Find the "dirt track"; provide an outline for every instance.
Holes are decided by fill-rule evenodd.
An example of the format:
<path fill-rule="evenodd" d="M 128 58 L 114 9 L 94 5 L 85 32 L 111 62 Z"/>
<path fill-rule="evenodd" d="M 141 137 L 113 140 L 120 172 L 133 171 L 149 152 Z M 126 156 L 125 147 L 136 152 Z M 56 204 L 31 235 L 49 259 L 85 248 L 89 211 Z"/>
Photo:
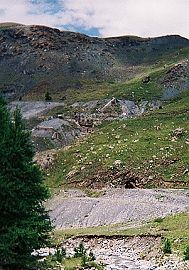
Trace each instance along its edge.
<path fill-rule="evenodd" d="M 111 189 L 105 193 L 105 195 L 95 198 L 88 197 L 80 191 L 75 190 L 71 190 L 67 192 L 63 192 L 53 198 L 48 202 L 48 206 L 51 210 L 51 216 L 57 229 L 73 227 L 80 227 L 95 226 L 111 224 L 132 222 L 130 223 L 135 224 L 151 220 L 157 217 L 163 217 L 172 213 L 189 211 L 189 197 L 186 190 L 167 190 L 133 189 Z"/>

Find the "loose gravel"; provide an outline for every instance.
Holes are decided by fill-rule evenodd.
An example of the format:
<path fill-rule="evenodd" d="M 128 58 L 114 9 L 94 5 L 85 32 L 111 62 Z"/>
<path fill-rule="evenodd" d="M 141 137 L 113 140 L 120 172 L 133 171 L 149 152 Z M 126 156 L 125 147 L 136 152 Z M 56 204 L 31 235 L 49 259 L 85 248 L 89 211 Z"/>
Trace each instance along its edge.
<path fill-rule="evenodd" d="M 110 189 L 102 196 L 95 198 L 88 197 L 80 191 L 75 191 L 62 192 L 58 195 L 57 195 L 48 202 L 48 208 L 52 210 L 50 213 L 52 219 L 57 229 L 60 229 L 74 227 L 87 227 L 120 223 L 131 223 L 136 224 L 148 221 L 158 217 L 164 217 L 171 214 L 181 212 L 189 211 L 189 197 L 186 190 L 172 190 L 168 189 L 164 190 L 156 189 Z"/>
<path fill-rule="evenodd" d="M 41 102 L 43 101 L 28 102 L 20 101 L 10 102 L 9 107 L 13 110 L 15 110 L 17 106 L 20 108 L 23 116 L 23 118 L 28 119 L 38 116 L 45 111 L 47 111 L 53 108 L 60 106 L 64 106 L 64 103 L 54 102 Z"/>

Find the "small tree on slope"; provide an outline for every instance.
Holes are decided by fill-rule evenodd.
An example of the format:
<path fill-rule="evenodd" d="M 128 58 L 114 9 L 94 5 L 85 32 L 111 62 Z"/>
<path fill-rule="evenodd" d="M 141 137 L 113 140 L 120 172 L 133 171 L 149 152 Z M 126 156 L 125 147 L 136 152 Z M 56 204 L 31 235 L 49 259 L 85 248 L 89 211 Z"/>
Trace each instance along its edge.
<path fill-rule="evenodd" d="M 33 163 L 33 154 L 34 156 L 33 146 L 31 141 L 30 134 L 26 129 L 23 123 L 19 110 L 15 111 L 13 119 L 12 120 L 4 102 L 0 98 L 0 265 L 4 268 L 22 268 L 27 266 L 34 262 L 35 258 L 31 255 L 32 251 L 48 244 L 50 232 L 52 229 L 48 213 L 44 208 L 43 203 L 48 197 L 48 191 L 43 185 L 43 179 L 42 174 L 38 166 Z"/>

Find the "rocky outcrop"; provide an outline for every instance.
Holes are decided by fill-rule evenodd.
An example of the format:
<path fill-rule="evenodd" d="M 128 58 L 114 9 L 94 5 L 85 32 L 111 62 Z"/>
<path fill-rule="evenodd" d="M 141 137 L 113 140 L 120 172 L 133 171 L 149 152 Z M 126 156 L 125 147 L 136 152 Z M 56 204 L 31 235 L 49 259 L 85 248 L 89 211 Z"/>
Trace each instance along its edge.
<path fill-rule="evenodd" d="M 72 121 L 67 121 L 62 119 L 56 118 L 52 118 L 52 119 L 44 121 L 38 124 L 32 131 L 32 135 L 33 139 L 38 138 L 40 142 L 40 138 L 44 140 L 45 138 L 49 140 L 49 141 L 52 145 L 51 148 L 55 148 L 60 147 L 58 148 L 64 147 L 70 144 L 76 138 L 80 135 L 81 131 L 81 129 Z M 37 150 L 41 150 L 39 144 L 37 144 Z"/>
<path fill-rule="evenodd" d="M 188 270 L 189 264 L 188 262 L 181 259 L 175 254 L 166 256 L 162 254 L 161 245 L 161 237 L 146 236 L 140 237 L 80 237 L 73 239 L 68 240 L 63 243 L 63 246 L 67 251 L 69 255 L 74 255 L 74 247 L 79 245 L 80 242 L 83 242 L 87 250 L 92 250 L 98 262 L 102 262 L 105 266 L 105 270 L 126 270 L 124 269 L 133 270 Z"/>
<path fill-rule="evenodd" d="M 13 112 L 18 106 L 20 109 L 24 119 L 28 122 L 31 127 L 32 131 L 32 137 L 37 151 L 41 151 L 54 148 L 58 148 L 66 146 L 70 144 L 73 140 L 79 136 L 82 130 L 81 126 L 76 123 L 74 119 L 63 120 L 59 118 L 59 115 L 55 116 L 51 115 L 50 116 L 46 115 L 52 109 L 58 107 L 64 107 L 64 103 L 50 102 L 9 102 L 9 107 Z M 30 122 L 34 122 L 35 123 L 31 126 Z"/>
<path fill-rule="evenodd" d="M 187 60 L 185 60 L 173 66 L 169 69 L 168 70 L 161 80 L 161 83 L 164 89 L 163 95 L 162 99 L 167 100 L 169 100 L 176 97 L 183 91 L 187 89 L 188 89 L 189 85 L 189 75 L 188 77 L 189 71 L 189 61 Z"/>
<path fill-rule="evenodd" d="M 151 101 L 143 101 L 137 104 L 136 102 L 130 100 L 118 99 L 117 99 L 113 97 L 112 99 L 98 100 L 96 100 L 88 102 L 78 102 L 71 105 L 73 109 L 73 111 L 80 111 L 82 112 L 76 114 L 84 118 L 85 117 L 87 117 L 94 120 L 94 122 L 98 122 L 98 120 L 125 118 L 130 118 L 138 116 L 150 110 L 153 110 L 158 109 L 162 106 L 162 102 L 157 100 Z"/>
<path fill-rule="evenodd" d="M 9 103 L 9 107 L 13 112 L 17 106 L 20 108 L 24 119 L 26 119 L 29 124 L 29 126 L 32 130 L 32 135 L 37 151 L 43 151 L 48 149 L 64 147 L 72 143 L 74 139 L 78 138 L 81 135 L 93 132 L 94 128 L 104 120 L 109 120 L 135 117 L 141 115 L 149 110 L 155 110 L 161 106 L 161 101 L 144 101 L 139 104 L 137 104 L 132 101 L 113 98 L 112 99 L 100 100 L 96 100 L 88 102 L 78 102 L 71 105 L 69 113 L 67 111 L 67 115 L 50 112 L 50 110 L 58 108 L 64 108 L 65 104 L 61 102 L 25 102 L 21 101 Z M 127 184 L 125 181 L 125 185 L 130 185 L 130 180 Z M 136 183 L 132 183 L 134 186 Z"/>
<path fill-rule="evenodd" d="M 35 102 L 22 102 L 20 101 L 16 102 L 16 101 L 8 104 L 8 105 L 12 112 L 13 111 L 18 107 L 21 111 L 23 118 L 28 120 L 34 117 L 40 116 L 44 113 L 56 107 L 60 106 L 64 106 L 64 103 L 60 102 L 45 102 L 41 101 Z"/>

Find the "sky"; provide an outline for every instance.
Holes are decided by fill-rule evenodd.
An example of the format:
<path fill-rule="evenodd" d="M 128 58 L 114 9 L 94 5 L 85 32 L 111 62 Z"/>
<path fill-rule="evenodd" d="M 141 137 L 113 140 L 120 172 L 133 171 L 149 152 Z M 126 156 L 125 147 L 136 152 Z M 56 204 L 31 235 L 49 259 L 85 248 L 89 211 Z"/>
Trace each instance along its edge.
<path fill-rule="evenodd" d="M 170 34 L 177 34 L 189 38 L 189 0 L 0 0 L 0 22 L 15 22 L 25 24 L 36 24 L 45 25 L 56 28 L 84 33 L 88 35 L 95 36 L 105 37 L 127 35 L 133 35 L 145 37 L 149 37 L 160 36 Z"/>

